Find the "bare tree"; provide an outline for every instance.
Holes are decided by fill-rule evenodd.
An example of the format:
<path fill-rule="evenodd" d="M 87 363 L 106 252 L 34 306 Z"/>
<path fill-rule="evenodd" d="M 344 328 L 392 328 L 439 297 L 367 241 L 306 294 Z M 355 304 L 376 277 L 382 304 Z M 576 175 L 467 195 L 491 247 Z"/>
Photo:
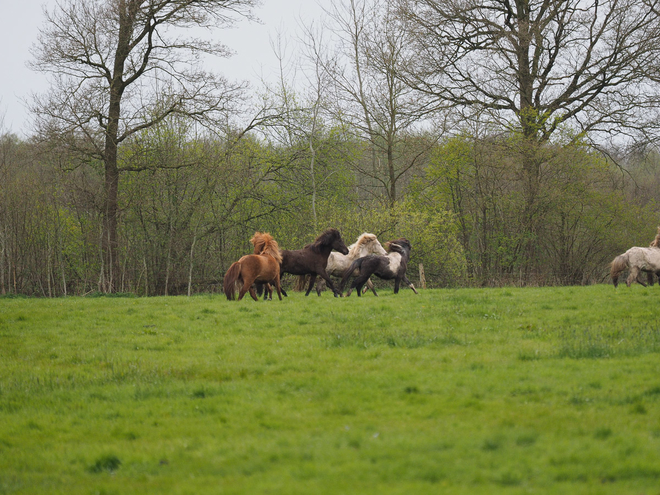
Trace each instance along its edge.
<path fill-rule="evenodd" d="M 173 115 L 182 115 L 206 123 L 227 113 L 242 95 L 243 87 L 202 69 L 201 63 L 206 55 L 227 56 L 229 50 L 220 44 L 185 36 L 186 28 L 226 27 L 242 16 L 248 16 L 258 0 L 63 0 L 50 12 L 46 12 L 46 21 L 34 50 L 33 69 L 52 74 L 52 87 L 49 93 L 34 98 L 33 110 L 39 135 L 65 142 L 69 148 L 80 152 L 83 160 L 101 162 L 104 170 L 104 222 L 102 239 L 103 265 L 99 288 L 106 291 L 116 290 L 118 267 L 118 193 L 120 172 L 135 170 L 118 159 L 119 145 L 130 137 L 161 122 Z"/>
<path fill-rule="evenodd" d="M 433 99 L 437 109 L 461 109 L 460 115 L 516 131 L 519 138 L 512 150 L 519 159 L 526 204 L 525 218 L 530 260 L 533 255 L 534 240 L 541 217 L 537 197 L 541 186 L 544 154 L 540 149 L 562 130 L 581 140 L 584 136 L 617 137 L 639 135 L 658 125 L 650 125 L 660 106 L 660 87 L 651 80 L 656 77 L 660 55 L 660 0 L 398 0 L 399 14 L 406 24 L 410 42 L 406 79 L 420 94 Z"/>
<path fill-rule="evenodd" d="M 407 80 L 418 90 L 435 99 L 436 108 L 461 106 L 468 107 L 501 123 L 518 125 L 525 137 L 546 142 L 566 122 L 581 132 L 638 132 L 648 116 L 648 105 L 657 103 L 660 92 L 657 85 L 649 84 L 658 67 L 660 55 L 660 0 L 518 0 L 399 0 L 400 12 L 406 21 L 414 55 L 407 67 Z"/>
<path fill-rule="evenodd" d="M 399 188 L 403 178 L 420 160 L 429 149 L 428 144 L 420 147 L 419 140 L 407 139 L 414 131 L 419 130 L 427 115 L 423 101 L 418 98 L 400 76 L 404 61 L 406 39 L 400 23 L 387 2 L 380 0 L 350 0 L 344 3 L 334 2 L 327 10 L 329 21 L 328 29 L 333 33 L 335 44 L 322 50 L 314 38 L 320 36 L 310 30 L 307 34 L 310 55 L 317 60 L 313 64 L 317 71 L 322 69 L 328 82 L 329 110 L 334 118 L 338 120 L 359 139 L 365 139 L 369 146 L 369 159 L 355 164 L 356 171 L 376 186 L 376 191 L 383 192 L 387 202 L 391 207 L 400 197 Z"/>

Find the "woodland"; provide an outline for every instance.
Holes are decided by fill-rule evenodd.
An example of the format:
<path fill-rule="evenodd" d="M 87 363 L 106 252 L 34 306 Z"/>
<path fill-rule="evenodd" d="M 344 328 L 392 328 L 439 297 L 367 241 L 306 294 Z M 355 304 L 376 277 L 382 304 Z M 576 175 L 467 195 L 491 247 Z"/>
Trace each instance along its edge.
<path fill-rule="evenodd" d="M 300 36 L 303 48 L 291 55 L 283 38 L 273 45 L 281 62 L 279 77 L 259 87 L 231 81 L 206 69 L 207 57 L 227 55 L 227 48 L 198 35 L 197 27 L 223 28 L 252 12 L 253 0 L 94 0 L 65 0 L 49 13 L 35 46 L 32 68 L 49 74 L 53 89 L 32 101 L 34 124 L 31 136 L 22 139 L 0 124 L 0 295 L 56 296 L 127 292 L 145 296 L 220 292 L 223 275 L 232 262 L 252 250 L 249 240 L 256 230 L 271 233 L 283 249 L 299 249 L 328 227 L 338 228 L 348 246 L 363 232 L 374 232 L 382 243 L 403 236 L 413 244 L 408 277 L 417 285 L 422 264 L 427 287 L 582 285 L 608 282 L 610 260 L 633 245 L 649 246 L 660 222 L 659 208 L 660 3 L 649 0 L 566 1 L 444 0 L 405 1 L 345 0 L 329 4 L 323 23 L 308 26 Z"/>

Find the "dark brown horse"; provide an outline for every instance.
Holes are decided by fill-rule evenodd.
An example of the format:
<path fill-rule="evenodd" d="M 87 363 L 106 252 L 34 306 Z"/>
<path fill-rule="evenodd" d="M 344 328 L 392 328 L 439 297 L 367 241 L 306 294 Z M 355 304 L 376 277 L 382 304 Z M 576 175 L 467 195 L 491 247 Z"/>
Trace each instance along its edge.
<path fill-rule="evenodd" d="M 275 285 L 280 301 L 282 298 L 280 284 L 280 264 L 282 260 L 278 244 L 268 233 L 256 232 L 251 241 L 260 254 L 253 254 L 244 256 L 230 266 L 223 280 L 223 290 L 228 300 L 234 300 L 236 283 L 241 281 L 242 285 L 240 290 L 238 300 L 242 299 L 245 293 L 249 291 L 252 298 L 258 300 L 253 284 L 257 282 Z M 267 286 L 272 294 L 271 288 Z"/>
<path fill-rule="evenodd" d="M 352 281 L 346 297 L 350 296 L 353 287 L 357 289 L 358 296 L 361 296 L 363 286 L 372 274 L 382 279 L 388 280 L 395 279 L 394 294 L 398 293 L 401 280 L 417 294 L 413 284 L 408 279 L 406 275 L 407 265 L 410 258 L 411 244 L 406 238 L 402 238 L 386 243 L 385 247 L 389 252 L 387 256 L 371 255 L 356 259 L 344 272 L 341 284 L 342 291 L 354 271 L 359 269 L 359 275 Z"/>
<path fill-rule="evenodd" d="M 339 231 L 334 228 L 329 228 L 319 235 L 313 243 L 306 245 L 302 250 L 282 250 L 281 273 L 289 273 L 295 275 L 311 275 L 308 289 L 305 295 L 309 295 L 318 275 L 322 278 L 337 298 L 342 295 L 335 287 L 326 270 L 328 259 L 332 250 L 335 250 L 345 255 L 348 254 L 349 250 L 342 239 Z"/>

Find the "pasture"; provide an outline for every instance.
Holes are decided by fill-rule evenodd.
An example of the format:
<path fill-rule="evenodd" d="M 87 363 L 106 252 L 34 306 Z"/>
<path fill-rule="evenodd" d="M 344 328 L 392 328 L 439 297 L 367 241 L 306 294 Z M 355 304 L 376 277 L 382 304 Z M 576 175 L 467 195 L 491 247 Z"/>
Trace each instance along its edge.
<path fill-rule="evenodd" d="M 204 494 L 329 494 L 492 493 L 655 494 L 660 486 L 660 288 L 597 286 L 584 287 L 422 290 L 418 296 L 404 286 L 398 296 L 387 290 L 342 299 L 291 292 L 283 301 L 227 301 L 223 295 L 148 298 L 114 297 L 44 299 L 0 298 L 0 494 Z"/>

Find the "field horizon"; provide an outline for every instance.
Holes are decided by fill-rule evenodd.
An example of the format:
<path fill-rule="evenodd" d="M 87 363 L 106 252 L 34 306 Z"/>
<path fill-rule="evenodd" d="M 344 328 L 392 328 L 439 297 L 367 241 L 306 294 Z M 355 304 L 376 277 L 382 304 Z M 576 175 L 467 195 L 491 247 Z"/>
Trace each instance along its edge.
<path fill-rule="evenodd" d="M 220 294 L 140 298 L 132 297 L 0 298 L 0 494 L 261 493 L 318 494 L 496 493 L 655 494 L 660 482 L 660 287 L 595 285 L 583 287 L 456 289 L 403 290 L 396 295 L 389 289 L 343 299 L 290 292 L 283 301 L 228 301 Z"/>

